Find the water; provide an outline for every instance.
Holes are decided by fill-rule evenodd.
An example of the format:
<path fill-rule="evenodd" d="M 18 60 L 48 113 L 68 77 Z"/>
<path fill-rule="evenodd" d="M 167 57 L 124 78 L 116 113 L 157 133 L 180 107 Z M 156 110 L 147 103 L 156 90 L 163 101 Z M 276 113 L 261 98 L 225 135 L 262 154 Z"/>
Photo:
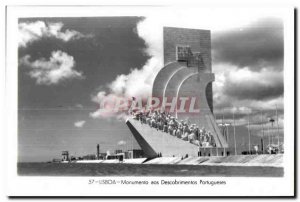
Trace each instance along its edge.
<path fill-rule="evenodd" d="M 283 168 L 273 167 L 247 167 L 225 166 L 216 166 L 194 165 L 163 165 L 131 164 L 99 164 L 53 163 L 18 163 L 18 174 L 24 176 L 212 176 L 237 177 L 241 176 L 250 177 L 282 177 L 284 172 Z"/>

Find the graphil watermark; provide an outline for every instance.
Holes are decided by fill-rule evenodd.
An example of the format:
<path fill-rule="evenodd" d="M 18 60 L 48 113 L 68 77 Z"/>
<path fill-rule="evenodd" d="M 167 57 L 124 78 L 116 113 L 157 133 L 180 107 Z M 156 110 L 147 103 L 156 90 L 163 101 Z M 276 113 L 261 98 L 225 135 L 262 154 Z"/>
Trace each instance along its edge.
<path fill-rule="evenodd" d="M 200 111 L 199 107 L 199 103 L 200 99 L 197 97 L 153 97 L 145 98 L 133 97 L 129 98 L 125 97 L 116 97 L 112 98 L 108 97 L 100 100 L 99 104 L 99 108 L 100 108 L 102 112 L 109 112 L 118 113 L 131 112 L 142 111 L 157 110 L 166 111 L 170 113 L 199 113 Z"/>

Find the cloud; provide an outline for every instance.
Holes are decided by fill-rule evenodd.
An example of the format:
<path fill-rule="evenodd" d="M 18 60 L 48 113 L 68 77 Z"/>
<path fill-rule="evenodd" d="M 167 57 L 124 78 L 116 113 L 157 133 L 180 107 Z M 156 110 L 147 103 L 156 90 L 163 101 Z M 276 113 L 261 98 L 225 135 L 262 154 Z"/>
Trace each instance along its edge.
<path fill-rule="evenodd" d="M 145 18 L 137 24 L 137 32 L 139 36 L 145 41 L 147 47 L 144 50 L 145 53 L 151 57 L 145 64 L 141 69 L 137 68 L 131 69 L 130 73 L 126 75 L 124 74 L 118 75 L 114 81 L 107 85 L 111 94 L 122 95 L 126 97 L 130 97 L 134 96 L 144 98 L 151 96 L 152 86 L 156 75 L 163 66 L 162 60 L 162 38 L 158 32 L 157 29 L 153 29 L 155 25 L 155 21 L 151 18 Z"/>
<path fill-rule="evenodd" d="M 213 83 L 214 101 L 214 105 L 215 111 L 219 110 L 223 108 L 246 107 L 254 109 L 275 109 L 276 104 L 279 109 L 283 109 L 284 84 L 283 81 L 283 71 L 274 71 L 270 68 L 266 67 L 262 68 L 258 71 L 255 71 L 248 67 L 241 68 L 237 66 L 225 63 L 214 65 L 215 81 Z"/>
<path fill-rule="evenodd" d="M 126 141 L 122 140 L 118 142 L 118 145 L 126 145 L 127 144 Z"/>
<path fill-rule="evenodd" d="M 75 107 L 81 109 L 83 109 L 83 105 L 81 104 L 76 104 Z"/>
<path fill-rule="evenodd" d="M 24 65 L 30 68 L 29 75 L 32 78 L 36 79 L 36 83 L 40 85 L 50 85 L 57 84 L 63 81 L 71 79 L 84 79 L 83 73 L 78 71 L 74 70 L 75 62 L 74 58 L 66 53 L 59 50 L 51 52 L 51 56 L 48 61 L 44 58 L 39 59 L 31 62 L 30 59 L 30 55 L 23 56 L 20 60 L 20 65 Z"/>
<path fill-rule="evenodd" d="M 87 121 L 82 120 L 80 121 L 78 121 L 74 123 L 74 126 L 78 128 L 82 128 L 86 122 Z"/>
<path fill-rule="evenodd" d="M 284 50 L 283 45 L 283 24 L 280 19 L 272 18 L 264 18 L 254 22 L 249 25 L 224 32 L 215 33 L 212 37 L 213 59 L 213 63 L 228 63 L 243 68 L 248 67 L 252 70 L 258 71 L 263 67 L 267 66 L 275 70 L 281 71 L 283 68 L 283 54 Z"/>
<path fill-rule="evenodd" d="M 146 18 L 138 23 L 137 28 L 137 32 L 140 37 L 145 40 L 147 46 L 144 51 L 148 55 L 151 57 L 145 64 L 143 67 L 131 69 L 131 71 L 127 74 L 122 74 L 117 76 L 115 80 L 108 84 L 107 85 L 108 91 L 100 91 L 95 95 L 92 96 L 92 101 L 93 101 L 99 104 L 105 99 L 114 99 L 118 97 L 122 97 L 126 98 L 137 97 L 143 99 L 147 99 L 150 95 L 151 97 L 152 87 L 155 77 L 159 71 L 163 67 L 162 58 L 162 38 L 157 32 L 158 29 L 153 28 L 162 25 L 156 25 L 152 18 Z M 125 115 L 112 113 L 102 109 L 98 109 L 98 110 L 89 114 L 93 118 L 104 118 L 116 116 L 118 118 L 123 118 L 127 116 Z M 162 35 L 162 28 L 161 33 Z"/>
<path fill-rule="evenodd" d="M 94 119 L 99 118 L 103 118 L 107 119 L 113 117 L 122 120 L 122 118 L 126 119 L 126 114 L 123 113 L 123 118 L 122 115 L 118 111 L 116 112 L 113 110 L 114 106 L 114 102 L 121 97 L 113 93 L 108 94 L 104 91 L 99 91 L 96 96 L 92 96 L 92 101 L 96 103 L 98 103 L 99 107 L 100 108 L 95 111 L 90 113 L 89 115 Z M 105 103 L 103 107 L 101 103 L 104 103 L 105 101 Z M 106 102 L 107 100 L 110 102 Z"/>
<path fill-rule="evenodd" d="M 83 38 L 89 38 L 93 36 L 91 35 L 85 35 L 77 31 L 73 30 L 66 29 L 65 31 L 62 31 L 64 24 L 60 22 L 56 23 L 47 23 L 43 21 L 37 21 L 35 22 L 27 22 L 19 23 L 18 27 L 19 29 L 19 46 L 21 47 L 25 47 L 29 44 L 35 41 L 39 40 L 44 37 L 51 37 L 59 39 L 65 42 L 72 40 Z"/>
<path fill-rule="evenodd" d="M 244 99 L 261 100 L 266 100 L 280 96 L 282 96 L 284 88 L 283 81 L 283 72 L 278 72 L 270 71 L 266 69 L 262 69 L 258 72 L 254 72 L 250 71 L 248 67 L 247 68 L 239 69 L 229 72 L 225 80 L 225 84 L 223 88 L 224 94 L 229 95 L 227 96 L 232 96 L 240 100 Z"/>
<path fill-rule="evenodd" d="M 213 82 L 214 102 L 214 107 L 215 111 L 225 108 L 247 107 L 255 110 L 258 109 L 275 109 L 276 104 L 279 109 L 283 109 L 284 82 L 283 77 L 283 25 L 282 20 L 275 18 L 262 18 L 253 21 L 249 24 L 238 27 L 232 28 L 227 31 L 218 31 L 212 34 L 213 71 L 215 74 L 215 82 Z"/>

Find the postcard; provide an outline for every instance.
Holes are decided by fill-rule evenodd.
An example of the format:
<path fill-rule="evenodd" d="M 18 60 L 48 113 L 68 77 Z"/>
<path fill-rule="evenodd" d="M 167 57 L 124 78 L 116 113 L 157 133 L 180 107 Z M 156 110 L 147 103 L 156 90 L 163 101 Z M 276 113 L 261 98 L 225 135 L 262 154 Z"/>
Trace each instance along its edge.
<path fill-rule="evenodd" d="M 30 196 L 169 197 L 267 196 L 272 197 L 293 197 L 294 193 L 294 134 L 294 9 L 290 7 L 203 7 L 193 4 L 177 6 L 7 6 L 6 53 L 5 138 L 7 145 L 7 196 Z"/>

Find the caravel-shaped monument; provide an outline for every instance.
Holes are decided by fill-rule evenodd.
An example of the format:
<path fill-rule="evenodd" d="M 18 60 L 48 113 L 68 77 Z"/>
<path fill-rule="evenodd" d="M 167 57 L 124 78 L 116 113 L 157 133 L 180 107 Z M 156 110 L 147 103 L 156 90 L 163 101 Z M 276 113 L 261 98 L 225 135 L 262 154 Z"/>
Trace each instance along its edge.
<path fill-rule="evenodd" d="M 213 103 L 212 84 L 214 77 L 211 66 L 211 48 L 210 31 L 205 30 L 178 28 L 165 27 L 163 36 L 164 42 L 164 66 L 157 75 L 154 81 L 152 92 L 152 96 L 166 101 L 162 103 L 170 103 L 174 97 L 176 103 L 174 111 L 166 105 L 163 109 L 179 120 L 183 120 L 196 125 L 210 131 L 215 141 L 216 146 L 213 152 L 210 148 L 210 155 L 218 155 L 218 151 L 228 147 L 227 143 L 215 121 L 213 113 Z M 197 156 L 201 150 L 207 150 L 207 148 L 202 148 L 184 141 L 161 131 L 157 130 L 130 118 L 126 123 L 137 141 L 148 157 L 156 157 L 157 153 L 161 153 L 165 156 L 185 156 L 186 154 L 190 156 Z M 182 107 L 178 101 L 183 98 L 191 100 L 193 98 L 193 105 L 197 109 L 192 112 L 182 111 Z"/>

